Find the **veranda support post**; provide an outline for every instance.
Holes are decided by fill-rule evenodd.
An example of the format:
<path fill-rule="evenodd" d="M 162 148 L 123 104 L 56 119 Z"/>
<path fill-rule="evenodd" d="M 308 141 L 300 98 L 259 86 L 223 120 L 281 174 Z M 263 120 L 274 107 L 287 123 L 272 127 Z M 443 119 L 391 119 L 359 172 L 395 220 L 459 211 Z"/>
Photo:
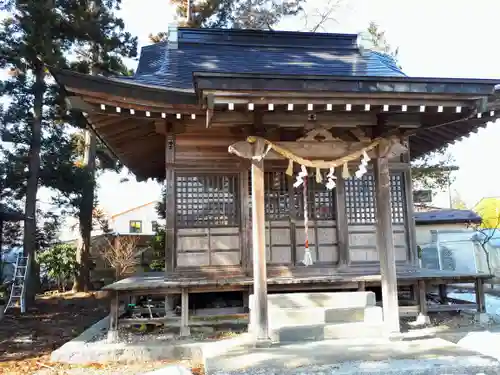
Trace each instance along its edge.
<path fill-rule="evenodd" d="M 110 303 L 109 326 L 107 337 L 107 341 L 111 343 L 117 341 L 118 337 L 118 329 L 119 307 L 119 295 L 117 291 L 113 291 Z"/>
<path fill-rule="evenodd" d="M 392 222 L 390 194 L 390 185 L 389 162 L 388 156 L 385 153 L 385 148 L 383 144 L 378 147 L 378 156 L 374 161 L 374 165 L 377 217 L 377 248 L 379 256 L 380 266 L 384 324 L 389 335 L 400 333 L 399 312 L 397 288 L 396 262 Z"/>
<path fill-rule="evenodd" d="M 254 294 L 252 310 L 255 320 L 252 324 L 256 337 L 256 346 L 268 346 L 270 342 L 268 326 L 267 278 L 265 238 L 265 222 L 264 189 L 264 160 L 252 160 L 251 172 L 252 180 L 252 230 L 253 264 Z"/>

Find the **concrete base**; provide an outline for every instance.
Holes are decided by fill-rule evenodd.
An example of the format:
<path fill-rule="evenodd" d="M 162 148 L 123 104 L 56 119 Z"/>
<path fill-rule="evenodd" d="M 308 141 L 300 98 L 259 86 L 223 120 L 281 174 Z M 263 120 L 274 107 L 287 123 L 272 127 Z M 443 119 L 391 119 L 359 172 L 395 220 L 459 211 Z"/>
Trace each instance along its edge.
<path fill-rule="evenodd" d="M 427 315 L 419 314 L 414 322 L 412 322 L 408 323 L 412 326 L 423 326 L 428 325 L 432 322 L 430 322 L 430 317 Z"/>
<path fill-rule="evenodd" d="M 205 364 L 205 358 L 220 355 L 235 348 L 244 345 L 251 347 L 254 341 L 250 335 L 245 334 L 232 338 L 211 342 L 203 342 L 191 340 L 174 340 L 156 335 L 135 340 L 116 341 L 112 343 L 107 343 L 107 329 L 109 325 L 109 318 L 105 318 L 85 331 L 81 335 L 51 353 L 51 362 L 61 363 L 80 364 L 118 362 L 130 362 L 172 360 L 190 360 L 194 365 Z"/>
<path fill-rule="evenodd" d="M 255 341 L 255 348 L 268 348 L 272 347 L 272 340 L 270 339 L 258 339 L 256 340 Z"/>
<path fill-rule="evenodd" d="M 113 330 L 109 330 L 107 333 L 106 337 L 106 341 L 108 344 L 112 344 L 118 342 L 119 337 L 118 332 L 119 331 Z"/>
<path fill-rule="evenodd" d="M 476 313 L 474 316 L 475 321 L 481 325 L 488 325 L 494 322 L 492 318 L 489 314 L 485 313 Z"/>

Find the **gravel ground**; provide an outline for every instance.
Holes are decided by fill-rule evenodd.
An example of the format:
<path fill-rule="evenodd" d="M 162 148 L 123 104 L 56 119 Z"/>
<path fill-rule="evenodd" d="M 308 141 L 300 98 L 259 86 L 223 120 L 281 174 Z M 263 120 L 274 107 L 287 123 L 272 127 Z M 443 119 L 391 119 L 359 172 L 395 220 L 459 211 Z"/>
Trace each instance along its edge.
<path fill-rule="evenodd" d="M 328 375 L 393 375 L 447 375 L 451 374 L 462 375 L 496 375 L 500 374 L 500 367 L 497 365 L 465 365 L 463 362 L 453 366 L 441 366 L 431 361 L 426 361 L 429 365 L 423 366 L 421 362 L 409 361 L 388 361 L 383 363 L 379 362 L 378 365 L 385 365 L 380 368 L 372 367 L 364 367 L 368 363 L 349 363 L 315 366 L 306 366 L 294 369 L 286 368 L 280 369 L 264 367 L 233 371 L 218 371 L 212 372 L 208 375 Z"/>

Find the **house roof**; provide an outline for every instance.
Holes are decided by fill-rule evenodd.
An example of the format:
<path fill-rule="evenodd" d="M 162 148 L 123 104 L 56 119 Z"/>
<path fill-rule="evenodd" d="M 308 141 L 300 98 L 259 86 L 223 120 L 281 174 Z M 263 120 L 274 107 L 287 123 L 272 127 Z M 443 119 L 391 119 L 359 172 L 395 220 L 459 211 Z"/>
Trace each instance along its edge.
<path fill-rule="evenodd" d="M 444 209 L 439 210 L 434 210 L 422 212 L 418 212 L 414 213 L 415 220 L 416 224 L 421 225 L 443 224 L 474 223 L 481 224 L 481 217 L 474 212 L 470 210 Z"/>
<path fill-rule="evenodd" d="M 156 200 L 134 207 L 128 209 L 112 215 L 111 218 L 111 219 L 115 219 L 115 218 L 142 208 L 157 203 L 157 201 Z"/>
<path fill-rule="evenodd" d="M 150 86 L 193 90 L 193 72 L 280 74 L 295 75 L 362 76 L 396 77 L 405 75 L 390 56 L 378 52 L 367 50 L 362 53 L 358 44 L 358 34 L 332 34 L 247 30 L 230 30 L 178 28 L 178 43 L 162 42 L 142 48 L 138 67 L 134 76 L 130 78 L 122 78 L 123 81 Z"/>

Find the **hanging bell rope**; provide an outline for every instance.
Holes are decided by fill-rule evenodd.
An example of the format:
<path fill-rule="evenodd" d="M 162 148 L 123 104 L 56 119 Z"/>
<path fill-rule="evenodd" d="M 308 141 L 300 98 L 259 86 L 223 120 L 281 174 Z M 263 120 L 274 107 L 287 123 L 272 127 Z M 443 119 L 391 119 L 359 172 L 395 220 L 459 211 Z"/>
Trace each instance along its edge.
<path fill-rule="evenodd" d="M 304 257 L 303 262 L 305 266 L 309 266 L 313 264 L 311 253 L 309 247 L 309 243 L 308 220 L 308 192 L 307 187 L 308 189 L 307 183 L 308 185 L 307 175 L 303 182 L 303 209 L 304 221 L 305 239 L 304 248 L 305 246 Z"/>

